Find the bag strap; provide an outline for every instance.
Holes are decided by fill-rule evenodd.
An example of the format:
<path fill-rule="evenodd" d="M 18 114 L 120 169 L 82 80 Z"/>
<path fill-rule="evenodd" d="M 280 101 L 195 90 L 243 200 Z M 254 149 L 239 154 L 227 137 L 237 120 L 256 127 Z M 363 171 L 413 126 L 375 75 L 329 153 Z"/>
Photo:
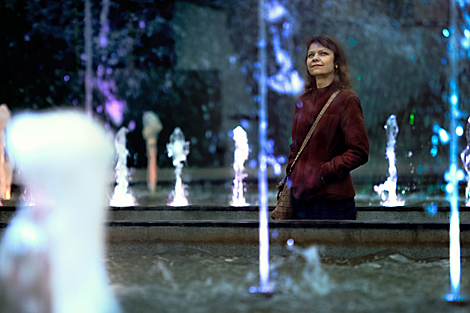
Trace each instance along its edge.
<path fill-rule="evenodd" d="M 287 173 L 287 176 L 289 176 L 293 170 L 294 166 L 304 149 L 311 137 L 318 123 L 325 112 L 331 103 L 334 99 L 340 92 L 340 90 L 337 91 L 331 95 L 328 101 L 324 106 L 316 118 L 305 138 L 294 160 Z"/>

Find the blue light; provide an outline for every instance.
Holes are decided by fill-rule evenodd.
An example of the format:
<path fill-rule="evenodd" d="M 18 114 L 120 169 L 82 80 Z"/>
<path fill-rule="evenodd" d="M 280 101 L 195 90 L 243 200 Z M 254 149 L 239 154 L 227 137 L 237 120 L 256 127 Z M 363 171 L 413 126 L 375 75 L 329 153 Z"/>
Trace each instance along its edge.
<path fill-rule="evenodd" d="M 444 37 L 449 37 L 450 35 L 450 34 L 449 30 L 445 28 L 446 29 L 443 29 L 442 33 Z"/>
<path fill-rule="evenodd" d="M 437 145 L 439 141 L 439 140 L 438 136 L 434 135 L 433 135 L 431 140 L 432 144 L 433 145 Z"/>
<path fill-rule="evenodd" d="M 454 32 L 454 28 L 453 27 L 449 27 L 449 30 L 452 35 Z"/>
<path fill-rule="evenodd" d="M 435 215 L 437 213 L 438 209 L 438 208 L 437 204 L 433 203 L 431 203 L 427 208 L 427 212 L 432 215 Z"/>
<path fill-rule="evenodd" d="M 456 94 L 452 94 L 450 98 L 450 100 L 451 104 L 456 105 L 458 104 L 458 98 Z"/>
<path fill-rule="evenodd" d="M 356 40 L 352 38 L 350 40 L 349 38 L 349 43 L 351 46 L 355 46 L 356 44 Z"/>
<path fill-rule="evenodd" d="M 444 144 L 448 143 L 450 139 L 449 135 L 446 130 L 445 131 L 442 127 L 439 131 L 439 137 L 442 143 Z"/>
<path fill-rule="evenodd" d="M 242 127 L 246 129 L 250 128 L 249 127 L 249 123 L 246 119 L 242 119 L 241 122 Z"/>
<path fill-rule="evenodd" d="M 433 147 L 430 151 L 430 154 L 433 156 L 431 157 L 435 157 L 437 155 L 438 149 L 437 147 Z"/>
<path fill-rule="evenodd" d="M 287 244 L 290 248 L 291 247 L 294 245 L 294 240 L 291 238 L 287 240 Z"/>
<path fill-rule="evenodd" d="M 410 59 L 414 62 L 418 61 L 417 60 L 416 56 L 412 55 Z"/>
<path fill-rule="evenodd" d="M 444 66 L 445 65 L 447 64 L 447 60 L 445 58 L 441 58 L 441 62 Z"/>
<path fill-rule="evenodd" d="M 273 230 L 272 235 L 273 238 L 277 238 L 278 236 L 278 231 L 277 230 Z"/>
<path fill-rule="evenodd" d="M 457 136 L 461 137 L 463 135 L 464 131 L 463 127 L 459 125 L 459 126 L 456 127 L 456 132 Z"/>
<path fill-rule="evenodd" d="M 417 172 L 421 174 L 421 172 L 422 174 L 424 169 L 423 166 L 420 165 L 418 166 L 417 167 Z"/>

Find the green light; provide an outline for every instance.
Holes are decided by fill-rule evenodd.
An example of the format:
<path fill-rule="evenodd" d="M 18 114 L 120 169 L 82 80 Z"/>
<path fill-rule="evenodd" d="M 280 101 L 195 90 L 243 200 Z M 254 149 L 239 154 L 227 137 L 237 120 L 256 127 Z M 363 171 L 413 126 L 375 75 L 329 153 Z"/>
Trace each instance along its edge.
<path fill-rule="evenodd" d="M 362 189 L 361 192 L 361 194 L 365 194 L 365 189 Z"/>
<path fill-rule="evenodd" d="M 289 140 L 288 139 L 290 146 L 292 143 L 292 137 L 290 137 Z"/>
<path fill-rule="evenodd" d="M 361 76 L 359 74 L 357 77 L 358 80 L 361 80 Z"/>
<path fill-rule="evenodd" d="M 420 62 L 422 63 L 426 62 L 425 61 L 424 57 L 421 57 Z"/>
<path fill-rule="evenodd" d="M 387 98 L 388 97 L 388 93 L 386 92 L 384 92 L 384 97 Z"/>
<path fill-rule="evenodd" d="M 414 114 L 410 114 L 410 123 L 409 121 L 410 125 L 412 125 L 414 124 Z"/>

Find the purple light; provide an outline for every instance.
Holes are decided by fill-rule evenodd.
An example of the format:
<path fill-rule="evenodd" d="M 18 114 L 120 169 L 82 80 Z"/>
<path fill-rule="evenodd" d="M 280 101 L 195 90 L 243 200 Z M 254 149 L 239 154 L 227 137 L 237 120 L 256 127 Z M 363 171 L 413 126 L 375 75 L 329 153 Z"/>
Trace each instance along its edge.
<path fill-rule="evenodd" d="M 65 75 L 64 77 L 64 81 L 69 81 L 70 78 L 69 75 Z"/>
<path fill-rule="evenodd" d="M 144 21 L 139 21 L 139 26 L 141 29 L 145 28 L 146 25 Z"/>
<path fill-rule="evenodd" d="M 125 105 L 126 104 L 122 101 L 117 100 L 113 100 L 108 102 L 105 104 L 106 112 L 112 121 L 115 125 L 121 125 L 123 120 L 123 113 Z"/>
<path fill-rule="evenodd" d="M 105 37 L 107 36 L 101 35 L 100 38 L 100 44 L 102 47 L 106 47 L 108 42 L 107 38 Z"/>

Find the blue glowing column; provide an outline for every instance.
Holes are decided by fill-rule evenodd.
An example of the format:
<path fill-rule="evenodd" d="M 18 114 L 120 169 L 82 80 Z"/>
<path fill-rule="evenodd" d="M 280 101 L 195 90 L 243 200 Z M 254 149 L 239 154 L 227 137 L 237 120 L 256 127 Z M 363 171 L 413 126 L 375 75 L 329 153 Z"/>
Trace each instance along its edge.
<path fill-rule="evenodd" d="M 260 286 L 260 292 L 269 292 L 269 236 L 268 213 L 268 209 L 267 166 L 267 155 L 266 151 L 267 143 L 267 90 L 266 81 L 267 77 L 266 44 L 266 28 L 264 16 L 265 8 L 265 0 L 259 0 L 259 14 L 258 18 L 259 28 L 258 51 L 259 73 L 259 119 L 259 163 L 258 176 L 259 198 L 259 264 Z"/>
<path fill-rule="evenodd" d="M 450 165 L 449 169 L 446 173 L 445 178 L 448 183 L 446 187 L 447 197 L 451 208 L 450 217 L 449 244 L 450 260 L 450 272 L 451 294 L 447 295 L 447 300 L 452 301 L 458 301 L 462 298 L 459 293 L 460 285 L 461 266 L 460 261 L 460 249 L 459 208 L 458 204 L 459 198 L 458 182 L 463 174 L 458 168 L 457 158 L 458 148 L 458 138 L 456 131 L 457 119 L 461 116 L 458 107 L 458 102 L 457 70 L 457 55 L 458 51 L 457 40 L 456 6 L 457 0 L 450 0 L 450 18 L 453 31 L 450 36 L 449 48 L 450 64 L 449 82 L 450 86 L 450 93 L 449 100 L 451 117 L 450 120 Z"/>

